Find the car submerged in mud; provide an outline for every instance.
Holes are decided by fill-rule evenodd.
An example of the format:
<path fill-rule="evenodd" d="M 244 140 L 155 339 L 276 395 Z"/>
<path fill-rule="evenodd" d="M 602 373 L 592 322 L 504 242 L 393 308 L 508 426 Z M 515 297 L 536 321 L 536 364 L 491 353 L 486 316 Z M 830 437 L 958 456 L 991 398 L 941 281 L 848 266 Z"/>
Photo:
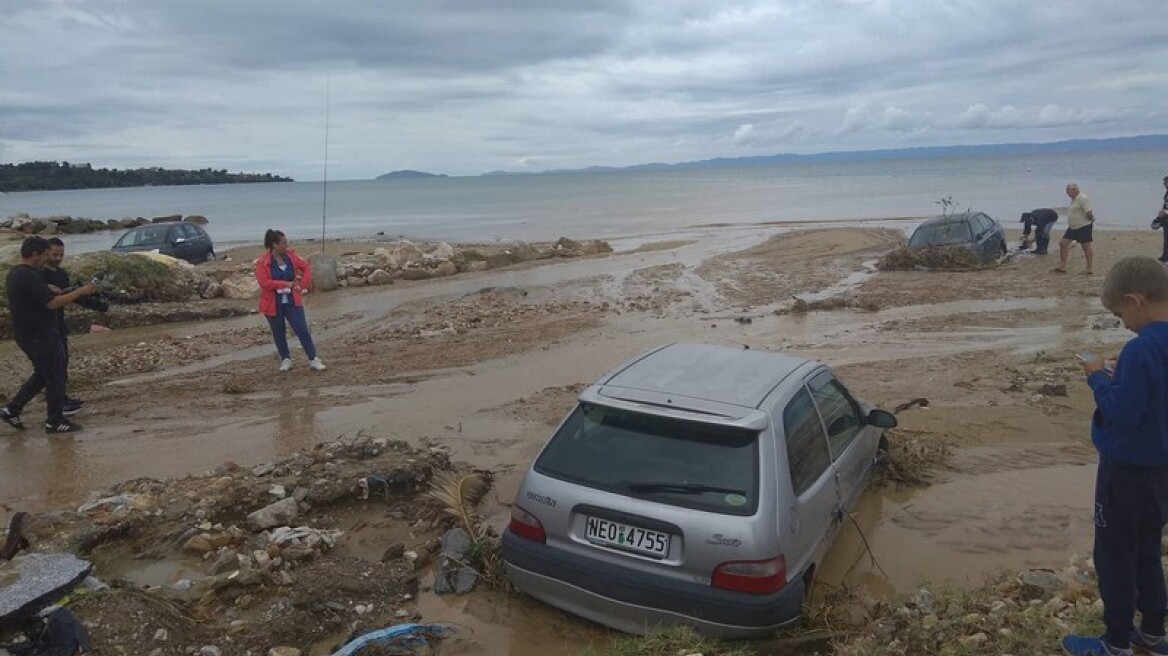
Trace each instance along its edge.
<path fill-rule="evenodd" d="M 992 262 L 1005 255 L 1008 249 L 1004 229 L 998 221 L 981 212 L 967 212 L 962 214 L 938 216 L 925 221 L 914 232 L 909 241 L 909 248 L 915 249 L 944 246 L 962 246 L 968 248 L 983 262 Z"/>
<path fill-rule="evenodd" d="M 707 635 L 722 637 L 762 637 L 798 620 L 815 572 L 847 513 L 868 483 L 884 439 L 882 430 L 896 426 L 896 417 L 856 399 L 827 365 L 791 355 L 711 345 L 673 344 L 650 351 L 616 368 L 580 394 L 579 400 L 534 461 L 521 484 L 503 540 L 503 557 L 508 574 L 520 590 L 557 608 L 623 631 L 644 634 L 661 625 L 686 624 Z"/>

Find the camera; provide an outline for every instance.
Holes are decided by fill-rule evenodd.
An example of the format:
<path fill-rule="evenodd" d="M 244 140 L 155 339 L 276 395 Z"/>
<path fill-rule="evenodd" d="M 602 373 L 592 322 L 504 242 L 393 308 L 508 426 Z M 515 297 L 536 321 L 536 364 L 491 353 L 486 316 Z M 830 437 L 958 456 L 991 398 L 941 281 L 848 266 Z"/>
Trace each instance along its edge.
<path fill-rule="evenodd" d="M 1150 227 L 1154 230 L 1163 228 L 1167 219 L 1158 216 L 1152 219 Z"/>
<path fill-rule="evenodd" d="M 103 273 L 99 273 L 94 276 L 90 282 L 97 290 L 94 294 L 78 299 L 76 304 L 87 309 L 101 313 L 109 312 L 110 306 L 108 292 L 108 285 L 105 281 L 105 277 Z M 79 282 L 64 290 L 67 293 L 73 291 L 84 285 Z"/>

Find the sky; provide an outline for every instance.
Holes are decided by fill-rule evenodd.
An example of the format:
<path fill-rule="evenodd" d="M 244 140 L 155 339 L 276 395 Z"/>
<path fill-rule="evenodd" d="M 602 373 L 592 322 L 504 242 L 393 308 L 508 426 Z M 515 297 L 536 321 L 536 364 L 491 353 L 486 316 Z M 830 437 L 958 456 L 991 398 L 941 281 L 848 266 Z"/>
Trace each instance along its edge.
<path fill-rule="evenodd" d="M 364 179 L 401 168 L 464 176 L 500 170 L 519 172 L 747 156 L 941 145 L 1037 142 L 1168 133 L 1168 23 L 1162 0 L 672 0 L 365 0 L 0 0 L 0 162 L 54 160 L 121 168 L 153 166 L 273 173 L 310 181 L 328 179 Z"/>

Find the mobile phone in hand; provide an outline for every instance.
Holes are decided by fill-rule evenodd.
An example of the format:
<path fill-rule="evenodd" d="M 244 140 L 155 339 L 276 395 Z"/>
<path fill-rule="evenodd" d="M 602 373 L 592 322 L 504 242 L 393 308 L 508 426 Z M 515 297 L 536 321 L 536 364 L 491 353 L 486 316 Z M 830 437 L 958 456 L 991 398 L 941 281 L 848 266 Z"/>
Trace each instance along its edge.
<path fill-rule="evenodd" d="M 1090 352 L 1085 351 L 1076 353 L 1076 358 L 1081 362 L 1087 362 L 1095 359 L 1099 356 Z"/>

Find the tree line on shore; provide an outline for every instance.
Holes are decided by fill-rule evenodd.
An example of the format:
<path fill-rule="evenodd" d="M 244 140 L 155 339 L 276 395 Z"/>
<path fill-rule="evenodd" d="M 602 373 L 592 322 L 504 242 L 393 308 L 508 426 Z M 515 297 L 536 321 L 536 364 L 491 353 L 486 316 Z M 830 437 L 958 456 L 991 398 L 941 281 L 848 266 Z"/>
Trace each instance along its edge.
<path fill-rule="evenodd" d="M 225 169 L 202 168 L 197 170 L 167 169 L 157 167 L 130 169 L 93 168 L 91 164 L 72 164 L 68 162 L 44 161 L 36 161 L 16 164 L 0 164 L 0 192 L 148 186 L 215 184 L 270 182 L 290 182 L 291 178 L 265 173 L 230 173 Z"/>

